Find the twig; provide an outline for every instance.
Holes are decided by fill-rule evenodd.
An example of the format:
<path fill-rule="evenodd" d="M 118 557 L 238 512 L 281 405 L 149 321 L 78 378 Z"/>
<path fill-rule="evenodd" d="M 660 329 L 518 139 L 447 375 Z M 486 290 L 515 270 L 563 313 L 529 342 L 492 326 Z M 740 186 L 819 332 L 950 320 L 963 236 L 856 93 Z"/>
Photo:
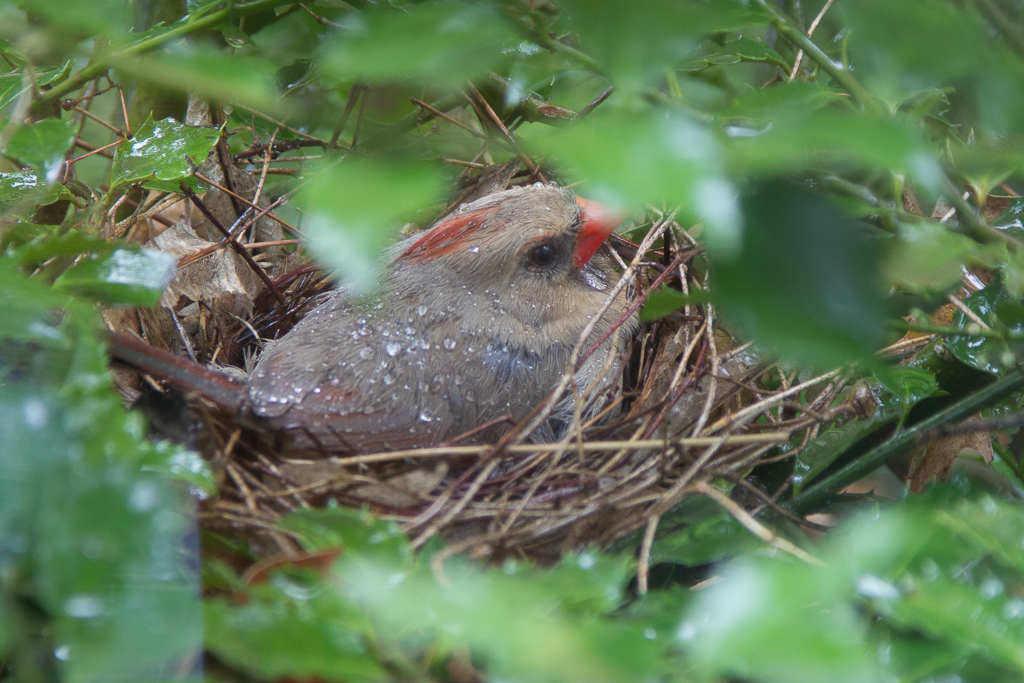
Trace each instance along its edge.
<path fill-rule="evenodd" d="M 1006 376 L 985 388 L 968 396 L 865 453 L 849 464 L 806 488 L 787 505 L 799 515 L 814 509 L 826 498 L 878 468 L 890 458 L 921 442 L 925 434 L 946 423 L 957 423 L 1012 394 L 1024 389 L 1024 375 L 1020 368 L 1016 368 Z"/>
<path fill-rule="evenodd" d="M 786 539 L 779 536 L 759 523 L 752 517 L 739 505 L 723 493 L 705 482 L 699 482 L 693 486 L 693 490 L 711 499 L 728 512 L 741 524 L 756 536 L 769 545 L 792 555 L 798 559 L 815 566 L 824 567 L 825 563 L 805 551 Z"/>
<path fill-rule="evenodd" d="M 637 590 L 639 594 L 643 595 L 648 592 L 648 584 L 650 565 L 650 559 L 651 551 L 657 528 L 660 520 L 660 516 L 653 516 L 648 519 L 641 546 L 637 574 Z"/>
<path fill-rule="evenodd" d="M 576 118 L 578 120 L 585 117 L 598 106 L 606 100 L 614 91 L 614 86 L 609 86 L 596 98 L 585 106 L 579 113 Z"/>
<path fill-rule="evenodd" d="M 791 435 L 787 433 L 766 433 L 733 435 L 722 437 L 694 437 L 664 440 L 659 439 L 592 441 L 571 445 L 580 448 L 589 453 L 620 449 L 637 450 L 652 448 L 683 448 L 704 447 L 722 443 L 729 445 L 762 444 L 779 444 L 788 442 Z M 345 457 L 329 460 L 333 465 L 342 466 L 357 465 L 411 458 L 479 456 L 487 453 L 494 446 L 481 445 L 477 446 L 456 446 L 410 449 Z M 558 451 L 564 448 L 563 444 L 555 443 L 507 445 L 503 450 L 510 454 L 529 454 Z"/>
<path fill-rule="evenodd" d="M 293 0 L 254 0 L 248 3 L 228 3 L 224 8 L 211 12 L 192 21 L 186 21 L 167 30 L 115 51 L 96 57 L 91 63 L 71 77 L 39 95 L 38 102 L 43 104 L 59 100 L 67 94 L 73 92 L 90 80 L 107 72 L 110 67 L 118 62 L 151 50 L 167 42 L 220 24 L 232 17 L 241 17 L 279 5 L 290 4 Z"/>
<path fill-rule="evenodd" d="M 223 192 L 232 196 L 252 208 L 265 213 L 260 216 L 265 215 L 274 220 L 293 233 L 302 237 L 306 236 L 301 231 L 282 219 L 260 207 L 256 204 L 241 195 L 231 191 L 209 178 L 197 172 L 192 172 L 195 177 L 205 183 Z M 282 203 L 283 197 L 274 202 L 274 207 Z"/>
<path fill-rule="evenodd" d="M 70 165 L 96 154 L 100 154 L 104 151 L 110 148 L 121 144 L 124 140 L 117 140 L 102 147 L 93 149 L 85 154 L 79 156 L 71 159 L 66 162 L 69 166 Z"/>
<path fill-rule="evenodd" d="M 110 130 L 118 136 L 122 138 L 126 137 L 125 132 L 96 115 L 84 108 L 76 105 L 72 110 L 88 118 Z"/>
<path fill-rule="evenodd" d="M 813 34 L 824 15 L 834 2 L 834 0 L 827 0 L 820 12 L 812 22 L 806 34 L 809 40 Z M 788 79 L 791 83 L 797 76 L 802 59 L 804 55 L 804 50 L 800 49 L 796 56 L 793 67 Z"/>
<path fill-rule="evenodd" d="M 224 236 L 228 241 L 229 245 L 236 251 L 253 271 L 263 282 L 268 289 L 280 303 L 284 303 L 284 298 L 267 274 L 253 259 L 249 252 L 239 243 L 210 211 L 192 189 L 183 183 L 179 186 L 182 191 L 200 210 L 204 215 Z"/>
<path fill-rule="evenodd" d="M 411 97 L 410 101 L 417 106 L 428 111 L 437 116 L 457 126 L 478 138 L 485 140 L 489 140 L 488 136 L 470 127 L 447 114 L 415 97 Z"/>
<path fill-rule="evenodd" d="M 781 35 L 802 49 L 811 58 L 818 62 L 827 73 L 868 110 L 880 113 L 884 111 L 884 107 L 862 86 L 842 64 L 838 64 L 814 43 L 800 30 L 794 27 L 792 21 L 767 0 L 757 0 L 758 4 L 773 18 L 772 24 Z"/>
<path fill-rule="evenodd" d="M 991 328 L 972 310 L 958 298 L 952 294 L 948 294 L 947 299 L 962 313 L 969 319 L 976 324 L 983 330 L 990 330 Z"/>

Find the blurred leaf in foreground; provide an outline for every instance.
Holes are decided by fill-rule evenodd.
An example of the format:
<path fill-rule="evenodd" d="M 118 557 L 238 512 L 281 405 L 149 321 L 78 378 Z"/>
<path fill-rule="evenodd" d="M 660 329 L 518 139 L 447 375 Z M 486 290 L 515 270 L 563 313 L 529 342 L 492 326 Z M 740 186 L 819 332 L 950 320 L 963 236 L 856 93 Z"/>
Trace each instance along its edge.
<path fill-rule="evenodd" d="M 734 186 L 722 173 L 722 152 L 717 136 L 705 126 L 681 113 L 661 115 L 649 110 L 634 111 L 609 109 L 595 113 L 565 129 L 553 129 L 536 124 L 529 130 L 530 140 L 567 163 L 574 177 L 588 181 L 578 191 L 587 197 L 601 200 L 613 206 L 635 208 L 650 202 L 659 205 L 680 206 L 680 216 L 688 220 L 703 221 L 707 229 L 703 235 L 710 249 L 723 254 L 734 254 L 742 239 L 743 222 Z"/>
<path fill-rule="evenodd" d="M 502 56 L 496 47 L 510 42 L 513 37 L 512 31 L 489 3 L 462 4 L 453 2 L 426 2 L 407 7 L 402 11 L 380 7 L 346 15 L 340 33 L 324 45 L 324 66 L 340 78 L 365 79 L 375 82 L 412 78 L 433 84 L 452 86 L 464 84 L 464 80 L 485 74 Z"/>
<path fill-rule="evenodd" d="M 159 675 L 168 665 L 188 670 L 200 647 L 202 624 L 196 577 L 186 539 L 190 526 L 182 513 L 183 495 L 160 475 L 140 471 L 144 462 L 158 468 L 183 452 L 175 447 L 156 447 L 147 441 L 141 416 L 126 412 L 108 380 L 106 352 L 95 334 L 100 328 L 92 307 L 78 304 L 7 267 L 0 269 L 2 324 L 0 331 L 0 367 L 5 383 L 0 389 L 0 595 L 5 605 L 34 606 L 4 615 L 13 638 L 4 643 L 0 657 L 16 672 L 60 668 L 63 680 L 80 683 L 117 678 L 145 678 Z M 36 652 L 30 635 L 36 626 L 46 633 L 52 647 L 43 660 L 28 660 Z"/>
<path fill-rule="evenodd" d="M 414 216 L 416 212 L 432 205 L 441 194 L 443 181 L 430 167 L 424 164 L 361 160 L 349 160 L 342 163 L 324 167 L 311 175 L 312 179 L 299 196 L 311 213 L 306 228 L 313 249 L 322 261 L 336 268 L 342 279 L 357 291 L 366 292 L 374 287 L 379 270 L 380 260 L 387 257 L 382 251 L 405 220 Z"/>
<path fill-rule="evenodd" d="M 14 214 L 31 212 L 35 205 L 45 205 L 54 201 L 61 195 L 68 195 L 67 189 L 62 186 L 55 184 L 48 184 L 35 173 L 26 171 L 12 173 L 0 173 L 0 218 L 12 218 Z"/>
<path fill-rule="evenodd" d="M 752 25 L 767 23 L 767 15 L 759 10 L 756 4 L 729 0 L 706 2 L 690 0 L 656 0 L 639 3 L 624 3 L 613 0 L 572 0 L 564 3 L 582 39 L 584 48 L 597 59 L 620 90 L 633 94 L 663 75 L 666 68 L 670 68 L 695 47 L 697 41 L 706 34 L 750 29 Z"/>
<path fill-rule="evenodd" d="M 49 118 L 19 127 L 10 138 L 3 150 L 3 154 L 31 166 L 39 178 L 45 178 L 47 183 L 56 183 L 60 178 L 63 168 L 63 158 L 74 142 L 75 134 L 73 127 L 69 123 L 56 118 Z"/>
<path fill-rule="evenodd" d="M 174 256 L 152 249 L 133 249 L 121 248 L 103 256 L 87 256 L 57 279 L 53 285 L 56 289 L 97 301 L 137 306 L 155 306 L 174 276 L 178 260 Z"/>
<path fill-rule="evenodd" d="M 776 348 L 790 358 L 817 367 L 832 367 L 859 358 L 866 358 L 881 345 L 885 312 L 871 250 L 860 227 L 826 200 L 786 184 L 774 183 L 761 185 L 747 195 L 743 203 L 749 224 L 738 259 L 720 259 L 713 290 L 725 315 L 737 323 L 746 334 Z"/>

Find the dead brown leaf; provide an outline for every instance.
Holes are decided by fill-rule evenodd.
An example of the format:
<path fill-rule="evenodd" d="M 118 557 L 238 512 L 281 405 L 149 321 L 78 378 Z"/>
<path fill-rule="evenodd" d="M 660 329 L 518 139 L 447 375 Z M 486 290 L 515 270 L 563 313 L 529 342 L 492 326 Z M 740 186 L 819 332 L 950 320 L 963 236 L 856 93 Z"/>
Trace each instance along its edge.
<path fill-rule="evenodd" d="M 910 476 L 910 489 L 912 493 L 918 493 L 932 480 L 941 482 L 947 479 L 955 459 L 965 450 L 971 450 L 980 454 L 986 463 L 990 463 L 994 457 L 991 444 L 991 431 L 971 431 L 940 438 L 930 443 L 923 459 Z M 981 423 L 981 416 L 977 413 L 962 424 Z"/>

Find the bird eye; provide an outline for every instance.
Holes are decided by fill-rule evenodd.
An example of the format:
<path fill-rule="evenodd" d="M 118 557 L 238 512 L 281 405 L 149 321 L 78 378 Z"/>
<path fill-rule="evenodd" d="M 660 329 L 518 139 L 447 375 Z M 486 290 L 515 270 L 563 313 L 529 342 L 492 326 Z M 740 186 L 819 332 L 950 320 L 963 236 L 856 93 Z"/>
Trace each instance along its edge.
<path fill-rule="evenodd" d="M 527 253 L 527 258 L 532 265 L 539 268 L 547 268 L 554 264 L 557 257 L 557 253 L 554 247 L 549 244 L 543 244 L 531 248 Z"/>

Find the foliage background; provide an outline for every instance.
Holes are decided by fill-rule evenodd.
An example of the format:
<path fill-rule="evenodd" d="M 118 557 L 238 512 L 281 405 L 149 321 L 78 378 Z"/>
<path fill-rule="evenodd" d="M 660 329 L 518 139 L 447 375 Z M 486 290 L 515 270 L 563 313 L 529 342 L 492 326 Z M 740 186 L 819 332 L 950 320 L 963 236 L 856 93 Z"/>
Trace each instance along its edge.
<path fill-rule="evenodd" d="M 398 2 L 158 0 L 26 0 L 0 3 L 0 165 L 0 339 L 0 678 L 20 681 L 209 678 L 235 680 L 490 680 L 1013 681 L 1024 675 L 1024 519 L 1018 427 L 1024 280 L 1020 192 L 1024 187 L 1024 4 L 1016 0 L 786 0 Z M 838 529 L 812 538 L 779 516 L 761 520 L 823 561 L 823 567 L 775 554 L 707 499 L 689 501 L 664 520 L 653 549 L 652 591 L 638 596 L 632 578 L 639 539 L 565 558 L 558 568 L 449 562 L 445 586 L 388 523 L 338 508 L 297 513 L 286 520 L 310 556 L 257 582 L 243 581 L 229 565 L 199 554 L 191 502 L 213 483 L 207 463 L 181 446 L 148 440 L 144 418 L 123 408 L 110 383 L 97 304 L 153 305 L 173 272 L 174 262 L 141 250 L 115 228 L 143 189 L 203 188 L 192 172 L 217 139 L 216 131 L 181 126 L 190 97 L 224 107 L 231 154 L 274 136 L 308 145 L 288 153 L 303 172 L 270 176 L 268 193 L 291 199 L 278 213 L 307 230 L 311 247 L 355 286 L 372 287 L 374 258 L 403 222 L 429 222 L 463 167 L 445 160 L 525 158 L 562 183 L 584 181 L 580 192 L 631 211 L 650 205 L 676 211 L 709 248 L 713 303 L 737 329 L 806 368 L 858 363 L 884 408 L 871 419 L 836 426 L 772 476 L 795 481 L 786 503 L 800 513 L 830 511 L 846 520 Z M 929 416 L 962 418 L 979 411 L 996 426 L 993 464 L 960 472 L 948 483 L 898 501 L 836 493 L 892 456 L 877 441 L 919 437 Z M 943 340 L 912 367 L 887 365 L 871 354 L 907 329 L 906 315 Z M 965 265 L 996 278 L 948 322 L 927 315 L 958 287 Z M 679 304 L 667 291 L 648 302 L 651 318 Z M 485 99 L 508 129 L 471 116 Z M 411 103 L 412 97 L 452 115 L 462 126 Z"/>

